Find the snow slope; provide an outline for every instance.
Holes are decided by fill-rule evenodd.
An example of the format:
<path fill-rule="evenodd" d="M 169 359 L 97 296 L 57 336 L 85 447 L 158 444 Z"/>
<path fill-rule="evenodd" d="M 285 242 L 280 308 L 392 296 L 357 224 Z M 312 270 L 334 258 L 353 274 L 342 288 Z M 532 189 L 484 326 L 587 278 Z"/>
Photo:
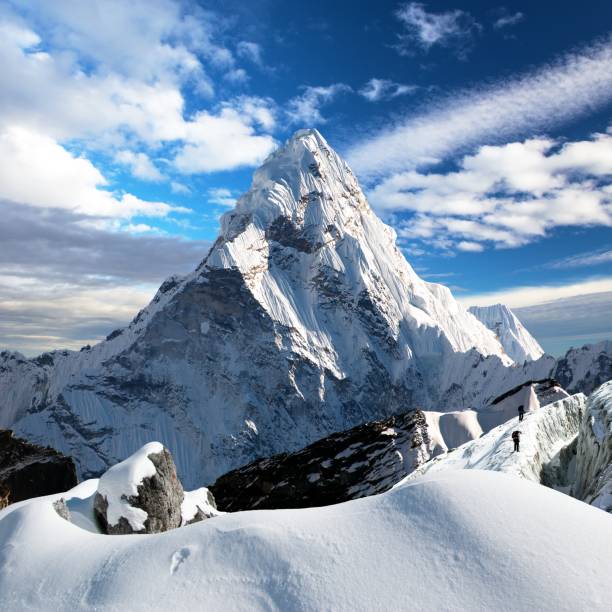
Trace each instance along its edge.
<path fill-rule="evenodd" d="M 522 324 L 513 312 L 506 306 L 502 304 L 496 304 L 491 306 L 481 307 L 473 306 L 469 308 L 470 312 L 489 329 L 493 331 L 507 353 L 515 362 L 520 363 L 539 359 L 545 352 L 536 340 Z"/>
<path fill-rule="evenodd" d="M 428 411 L 424 412 L 427 421 L 429 442 L 428 449 L 432 455 L 436 455 L 475 439 L 499 425 L 504 423 L 518 415 L 518 407 L 522 405 L 526 413 L 531 412 L 558 400 L 568 397 L 568 393 L 564 390 L 552 378 L 538 381 L 529 381 L 514 388 L 496 398 L 487 406 L 478 411 L 468 410 L 443 412 Z"/>
<path fill-rule="evenodd" d="M 540 483 L 543 469 L 554 460 L 563 448 L 572 443 L 578 433 L 582 414 L 585 410 L 586 398 L 583 394 L 576 394 L 526 414 L 522 423 L 516 417 L 496 427 L 478 439 L 466 443 L 449 453 L 441 455 L 426 463 L 406 478 L 412 480 L 425 475 L 450 471 L 472 469 L 498 471 L 517 476 Z M 511 435 L 515 429 L 521 432 L 520 452 L 514 453 Z"/>
<path fill-rule="evenodd" d="M 609 610 L 609 578 L 612 573 L 612 522 L 608 515 L 567 496 L 528 481 L 493 472 L 466 470 L 448 475 L 438 475 L 403 484 L 384 494 L 327 507 L 301 510 L 254 511 L 225 515 L 163 534 L 103 537 L 63 520 L 52 508 L 52 497 L 29 500 L 0 512 L 0 610 L 107 611 L 169 609 L 176 610 L 313 610 L 362 611 L 402 609 L 478 612 L 486 610 L 564 612 Z M 82 497 L 93 487 L 86 482 L 76 492 Z"/>
<path fill-rule="evenodd" d="M 395 245 L 395 232 L 376 218 L 351 171 L 316 130 L 301 130 L 254 173 L 252 187 L 222 219 L 220 236 L 196 271 L 184 278 L 172 277 L 163 283 L 153 301 L 124 330 L 116 330 L 102 343 L 79 352 L 57 351 L 28 361 L 17 353 L 0 352 L 0 427 L 11 427 L 20 435 L 50 445 L 75 458 L 81 477 L 98 475 L 152 439 L 160 440 L 174 455 L 180 477 L 191 487 L 207 484 L 225 472 L 260 457 L 298 449 L 333 432 L 418 407 L 450 406 L 460 396 L 476 409 L 506 389 L 535 376 L 523 368 L 515 368 L 494 334 L 457 303 L 447 288 L 421 280 Z M 547 369 L 546 363 L 529 367 Z"/>

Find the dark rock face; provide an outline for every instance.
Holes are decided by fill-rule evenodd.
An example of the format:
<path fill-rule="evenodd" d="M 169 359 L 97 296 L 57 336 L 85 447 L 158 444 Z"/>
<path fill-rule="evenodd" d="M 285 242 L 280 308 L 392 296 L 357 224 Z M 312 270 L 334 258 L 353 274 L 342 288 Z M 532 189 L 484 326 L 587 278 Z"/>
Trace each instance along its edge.
<path fill-rule="evenodd" d="M 419 409 L 407 413 L 372 422 L 326 437 L 295 453 L 283 453 L 250 464 L 221 476 L 210 488 L 221 511 L 235 511 L 255 509 L 297 508 L 329 505 L 386 491 L 429 458 L 426 448 L 428 440 L 425 416 Z"/>
<path fill-rule="evenodd" d="M 94 502 L 94 511 L 103 531 L 110 535 L 117 535 L 137 533 L 159 533 L 180 527 L 182 522 L 181 507 L 184 497 L 183 488 L 177 476 L 176 469 L 173 459 L 168 450 L 164 448 L 162 452 L 148 455 L 148 459 L 155 465 L 156 472 L 153 476 L 143 479 L 142 483 L 137 487 L 138 495 L 123 498 L 131 506 L 142 509 L 149 516 L 144 522 L 144 530 L 135 530 L 125 517 L 121 517 L 116 524 L 109 524 L 107 519 L 108 501 L 104 496 L 97 491 Z"/>
<path fill-rule="evenodd" d="M 73 460 L 50 448 L 38 446 L 21 439 L 13 437 L 13 432 L 9 430 L 0 430 L 0 508 L 12 503 L 35 497 L 62 492 L 72 488 L 77 484 L 76 468 Z"/>

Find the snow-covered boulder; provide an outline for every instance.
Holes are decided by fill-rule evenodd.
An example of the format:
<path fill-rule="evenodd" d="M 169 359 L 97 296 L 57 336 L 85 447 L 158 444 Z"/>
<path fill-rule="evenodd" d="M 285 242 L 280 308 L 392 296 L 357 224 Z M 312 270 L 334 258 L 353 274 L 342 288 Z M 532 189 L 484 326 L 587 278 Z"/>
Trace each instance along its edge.
<path fill-rule="evenodd" d="M 130 457 L 112 467 L 100 478 L 94 504 L 94 510 L 102 528 L 108 534 L 155 533 L 162 532 L 179 527 L 183 523 L 182 506 L 184 499 L 183 488 L 177 476 L 175 464 L 169 451 L 158 442 L 152 442 L 144 446 Z"/>
<path fill-rule="evenodd" d="M 597 389 L 589 398 L 586 405 L 586 410 L 581 424 L 577 448 L 577 460 L 575 481 L 572 490 L 572 495 L 590 504 L 612 513 L 612 380 Z"/>
<path fill-rule="evenodd" d="M 218 511 L 214 496 L 208 488 L 202 487 L 196 490 L 184 492 L 184 498 L 181 507 L 182 526 L 192 524 L 222 514 Z"/>

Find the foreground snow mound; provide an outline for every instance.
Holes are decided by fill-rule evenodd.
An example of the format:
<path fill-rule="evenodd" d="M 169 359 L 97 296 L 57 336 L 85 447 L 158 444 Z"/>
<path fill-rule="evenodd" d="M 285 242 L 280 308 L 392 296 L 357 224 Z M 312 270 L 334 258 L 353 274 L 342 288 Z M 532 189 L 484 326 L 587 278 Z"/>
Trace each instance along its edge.
<path fill-rule="evenodd" d="M 480 438 L 469 442 L 446 454 L 441 455 L 426 463 L 406 478 L 415 479 L 427 474 L 466 469 L 490 470 L 515 475 L 538 483 L 542 481 L 543 471 L 551 467 L 551 463 L 555 462 L 562 450 L 573 442 L 576 438 L 587 398 L 582 394 L 577 394 L 526 414 L 524 421 L 518 422 L 518 416 L 496 427 Z M 515 452 L 511 435 L 516 430 L 521 432 L 520 452 Z"/>
<path fill-rule="evenodd" d="M 507 354 L 517 363 L 521 363 L 538 359 L 544 355 L 544 351 L 537 341 L 523 325 L 513 312 L 506 306 L 502 304 L 490 305 L 492 306 L 478 307 L 474 306 L 469 308 L 470 312 L 489 329 L 494 332 Z"/>
<path fill-rule="evenodd" d="M 473 470 L 409 483 L 383 494 L 328 507 L 302 510 L 256 511 L 228 515 L 160 535 L 113 537 L 91 534 L 60 518 L 52 508 L 52 498 L 36 499 L 0 512 L 0 610 L 150 610 L 154 609 L 193 610 L 371 611 L 396 609 L 481 611 L 485 610 L 561 612 L 609 610 L 609 577 L 612 573 L 612 522 L 608 515 L 550 489 L 502 474 Z"/>
<path fill-rule="evenodd" d="M 612 381 L 609 381 L 598 389 L 588 398 L 585 416 L 581 424 L 577 447 L 577 462 L 575 482 L 572 488 L 572 495 L 584 501 L 608 512 L 612 512 Z"/>

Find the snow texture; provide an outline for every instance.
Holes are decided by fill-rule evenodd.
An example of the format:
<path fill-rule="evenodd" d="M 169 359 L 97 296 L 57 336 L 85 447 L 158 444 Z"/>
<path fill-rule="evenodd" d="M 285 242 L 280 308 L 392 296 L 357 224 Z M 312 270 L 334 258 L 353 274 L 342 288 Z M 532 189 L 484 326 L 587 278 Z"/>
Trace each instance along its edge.
<path fill-rule="evenodd" d="M 358 611 L 402 609 L 480 612 L 484 610 L 564 612 L 609 610 L 609 578 L 612 573 L 612 522 L 607 514 L 551 489 L 503 474 L 476 470 L 429 476 L 403 485 L 380 495 L 317 509 L 242 512 L 224 515 L 163 534 L 115 537 L 96 534 L 64 520 L 52 509 L 56 496 L 25 501 L 0 511 L 0 610 L 58 611 L 95 610 L 101 611 L 171 609 L 177 612 L 200 609 L 232 611 L 252 610 L 315 611 L 321 610 Z M 83 483 L 71 494 L 63 494 L 74 518 L 75 501 L 84 504 L 85 489 L 94 489 L 91 483 Z"/>
<path fill-rule="evenodd" d="M 138 488 L 145 478 L 150 478 L 156 474 L 156 468 L 153 462 L 149 459 L 149 455 L 156 454 L 163 452 L 163 445 L 158 442 L 152 442 L 145 445 L 135 453 L 123 461 L 111 467 L 99 480 L 98 493 L 105 498 L 108 505 L 106 512 L 106 519 L 110 526 L 118 525 L 120 517 L 124 517 L 135 532 L 145 530 L 145 522 L 148 517 L 147 512 L 140 508 L 129 505 L 128 498 L 138 495 Z"/>
<path fill-rule="evenodd" d="M 572 491 L 572 495 L 607 512 L 612 512 L 612 380 L 597 389 L 588 399 L 584 416 L 581 424 L 577 447 L 576 472 L 575 482 Z"/>
<path fill-rule="evenodd" d="M 544 355 L 544 351 L 536 340 L 522 324 L 513 312 L 506 306 L 501 304 L 482 307 L 470 306 L 469 311 L 490 330 L 494 332 L 507 354 L 517 363 L 521 363 L 538 359 Z"/>

